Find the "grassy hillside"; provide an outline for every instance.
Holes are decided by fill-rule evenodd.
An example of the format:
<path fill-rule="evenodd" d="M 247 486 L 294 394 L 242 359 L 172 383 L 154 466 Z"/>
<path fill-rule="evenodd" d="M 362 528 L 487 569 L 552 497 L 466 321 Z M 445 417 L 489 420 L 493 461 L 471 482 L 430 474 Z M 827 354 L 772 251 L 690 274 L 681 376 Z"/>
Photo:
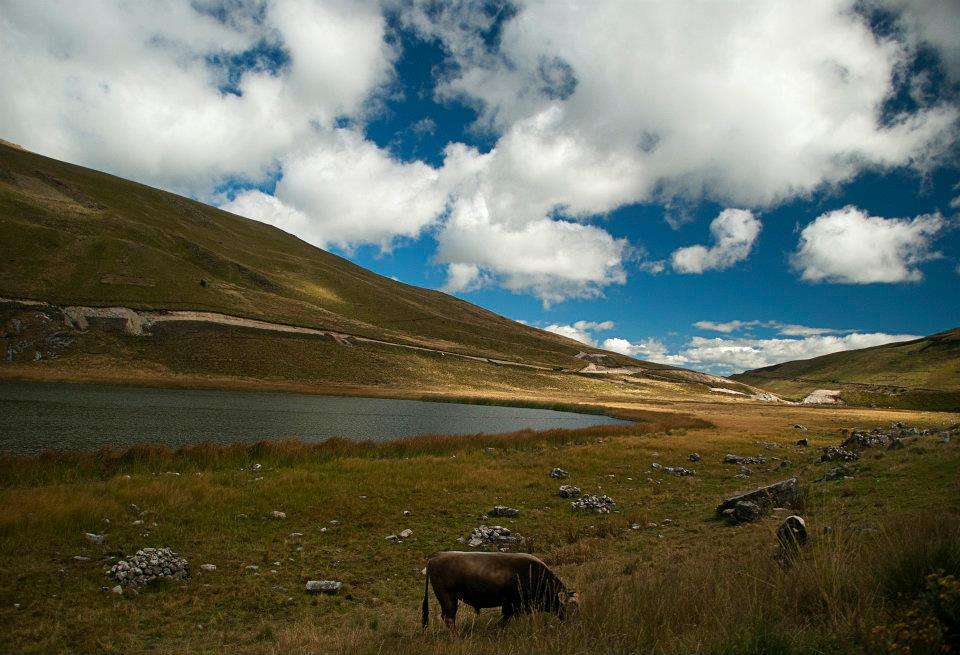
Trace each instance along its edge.
<path fill-rule="evenodd" d="M 516 322 L 440 292 L 407 285 L 376 274 L 335 255 L 312 246 L 276 228 L 178 196 L 106 174 L 54 160 L 0 143 L 0 237 L 5 255 L 0 263 L 0 296 L 39 299 L 64 304 L 105 306 L 117 305 L 143 309 L 195 309 L 325 329 L 479 355 L 561 366 L 583 366 L 584 362 L 573 358 L 584 345 Z M 633 361 L 613 354 L 621 362 Z"/>
<path fill-rule="evenodd" d="M 734 380 L 768 389 L 785 396 L 800 399 L 812 390 L 818 388 L 837 388 L 843 391 L 844 400 L 851 404 L 881 404 L 894 406 L 954 409 L 960 406 L 960 327 L 916 340 L 836 353 L 806 360 L 792 361 L 731 376 Z"/>

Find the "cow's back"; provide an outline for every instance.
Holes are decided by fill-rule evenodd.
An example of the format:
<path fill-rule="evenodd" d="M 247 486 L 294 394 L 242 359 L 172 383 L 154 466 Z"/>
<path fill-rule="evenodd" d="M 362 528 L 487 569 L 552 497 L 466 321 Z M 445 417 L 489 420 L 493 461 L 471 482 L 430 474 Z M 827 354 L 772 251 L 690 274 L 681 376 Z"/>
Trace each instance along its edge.
<path fill-rule="evenodd" d="M 545 564 L 534 556 L 523 553 L 501 553 L 450 551 L 436 554 L 428 560 L 427 571 L 435 590 L 452 593 L 462 597 L 468 601 L 473 598 L 479 601 L 492 603 L 516 590 L 518 582 L 526 583 L 532 578 L 538 578 L 548 570 Z"/>

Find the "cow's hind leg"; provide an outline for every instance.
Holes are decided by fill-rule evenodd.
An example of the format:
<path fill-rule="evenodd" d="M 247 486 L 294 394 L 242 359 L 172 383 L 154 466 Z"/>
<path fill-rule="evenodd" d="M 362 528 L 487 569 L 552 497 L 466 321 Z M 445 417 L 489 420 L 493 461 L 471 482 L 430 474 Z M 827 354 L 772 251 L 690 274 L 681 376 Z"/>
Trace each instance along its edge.
<path fill-rule="evenodd" d="M 459 601 L 458 597 L 452 594 L 437 594 L 439 604 L 441 610 L 441 614 L 444 624 L 450 629 L 454 629 Z"/>

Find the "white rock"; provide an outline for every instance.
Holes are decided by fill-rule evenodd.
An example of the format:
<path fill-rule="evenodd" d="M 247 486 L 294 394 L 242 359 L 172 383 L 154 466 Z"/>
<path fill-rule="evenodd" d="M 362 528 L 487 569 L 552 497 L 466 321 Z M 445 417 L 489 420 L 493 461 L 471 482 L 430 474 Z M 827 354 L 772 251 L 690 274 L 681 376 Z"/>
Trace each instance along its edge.
<path fill-rule="evenodd" d="M 207 563 L 200 565 L 200 569 L 207 572 L 212 572 L 217 570 L 217 569 L 216 565 L 208 563 Z"/>
<path fill-rule="evenodd" d="M 338 581 L 326 580 L 311 580 L 306 583 L 305 589 L 309 593 L 319 593 L 336 594 L 342 589 L 342 583 Z"/>
<path fill-rule="evenodd" d="M 400 532 L 398 536 L 403 539 L 409 538 L 409 537 L 413 535 L 413 531 L 410 529 L 404 529 L 404 530 Z"/>
<path fill-rule="evenodd" d="M 84 533 L 85 539 L 90 543 L 97 545 L 103 544 L 105 540 L 106 536 L 102 534 L 88 533 Z"/>
<path fill-rule="evenodd" d="M 111 593 L 118 595 L 122 595 L 123 593 L 123 588 L 122 586 L 118 584 L 111 589 Z"/>
<path fill-rule="evenodd" d="M 285 512 L 275 510 L 271 512 L 271 517 L 277 519 L 283 519 L 287 518 Z"/>

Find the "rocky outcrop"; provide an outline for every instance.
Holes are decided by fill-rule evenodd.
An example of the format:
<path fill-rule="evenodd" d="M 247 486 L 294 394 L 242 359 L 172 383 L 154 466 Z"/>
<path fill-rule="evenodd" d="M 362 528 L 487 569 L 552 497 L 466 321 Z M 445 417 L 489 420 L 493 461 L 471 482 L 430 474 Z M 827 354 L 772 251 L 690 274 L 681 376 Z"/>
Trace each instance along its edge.
<path fill-rule="evenodd" d="M 794 477 L 727 498 L 716 507 L 716 514 L 735 523 L 755 520 L 774 507 L 788 505 L 795 500 L 799 492 L 798 480 Z M 756 513 L 753 509 L 754 504 L 758 508 Z M 749 503 L 738 507 L 738 503 Z"/>

